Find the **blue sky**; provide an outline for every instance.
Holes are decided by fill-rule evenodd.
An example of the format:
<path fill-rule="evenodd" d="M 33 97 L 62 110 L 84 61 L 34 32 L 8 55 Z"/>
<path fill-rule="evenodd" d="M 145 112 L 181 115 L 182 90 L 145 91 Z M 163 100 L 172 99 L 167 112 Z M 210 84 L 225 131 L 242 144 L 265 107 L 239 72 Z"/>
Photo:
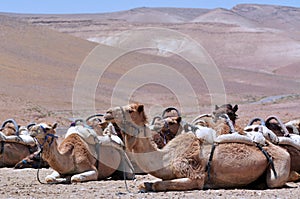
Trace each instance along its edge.
<path fill-rule="evenodd" d="M 269 0 L 238 0 L 234 1 L 230 0 L 0 0 L 0 12 L 30 13 L 97 13 L 110 12 L 123 10 L 127 10 L 132 8 L 141 7 L 179 7 L 202 8 L 215 8 L 219 7 L 226 8 L 230 8 L 237 4 L 244 3 L 255 3 L 264 4 L 283 5 L 287 6 L 300 7 L 300 0 L 285 0 L 281 1 Z"/>

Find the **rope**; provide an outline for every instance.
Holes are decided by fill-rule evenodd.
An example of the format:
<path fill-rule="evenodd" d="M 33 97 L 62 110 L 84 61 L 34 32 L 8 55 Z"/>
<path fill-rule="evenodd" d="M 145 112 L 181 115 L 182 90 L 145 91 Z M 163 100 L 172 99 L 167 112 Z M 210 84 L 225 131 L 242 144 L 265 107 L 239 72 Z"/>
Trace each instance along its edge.
<path fill-rule="evenodd" d="M 274 173 L 275 178 L 277 178 L 277 174 L 275 169 L 273 160 L 272 159 L 268 153 L 258 144 L 256 146 L 260 149 L 267 159 L 269 163 L 270 164 L 272 169 Z"/>
<path fill-rule="evenodd" d="M 215 148 L 216 148 L 216 144 L 213 144 L 211 150 L 210 156 L 207 164 L 206 167 L 205 171 L 208 173 L 208 182 L 210 179 L 210 175 L 211 163 L 213 156 Z"/>
<path fill-rule="evenodd" d="M 39 183 L 42 184 L 47 184 L 47 183 L 42 182 L 39 177 L 39 172 L 41 167 L 42 159 L 42 153 L 43 149 L 41 148 L 40 152 L 37 154 L 40 155 L 40 158 L 37 171 L 37 176 L 36 176 Z"/>

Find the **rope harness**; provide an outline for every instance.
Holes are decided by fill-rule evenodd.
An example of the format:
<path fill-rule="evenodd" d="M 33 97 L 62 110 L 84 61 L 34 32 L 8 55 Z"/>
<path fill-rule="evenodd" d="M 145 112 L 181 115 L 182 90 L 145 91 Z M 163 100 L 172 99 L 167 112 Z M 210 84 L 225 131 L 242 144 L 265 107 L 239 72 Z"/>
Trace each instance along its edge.
<path fill-rule="evenodd" d="M 145 137 L 146 135 L 146 125 L 145 125 L 142 127 L 138 127 L 132 124 L 132 122 L 126 120 L 126 117 L 125 112 L 123 108 L 123 107 L 120 106 L 121 114 L 122 112 L 122 117 L 123 121 L 122 122 L 122 126 L 119 128 L 123 131 L 128 133 L 130 131 L 127 131 L 126 125 L 130 126 L 129 127 L 134 129 L 134 136 L 136 136 L 136 138 L 139 134 L 140 135 L 141 128 L 143 129 Z M 128 193 L 131 193 L 129 189 L 128 188 L 128 187 L 125 174 L 125 167 L 123 173 L 124 178 L 125 186 Z M 135 168 L 132 168 L 133 172 L 134 171 L 133 169 Z M 132 178 L 135 179 L 135 177 Z"/>
<path fill-rule="evenodd" d="M 39 177 L 39 173 L 42 161 L 42 156 L 43 148 L 45 144 L 48 140 L 49 136 L 51 139 L 51 140 L 49 144 L 49 148 L 51 146 L 54 140 L 54 138 L 58 138 L 59 137 L 53 134 L 47 134 L 45 133 L 47 133 L 47 129 L 45 129 L 42 125 L 38 126 L 42 129 L 44 134 L 46 135 L 42 144 L 36 139 L 37 143 L 39 144 L 40 152 L 37 154 L 40 155 L 40 159 L 38 168 L 37 173 L 37 179 L 40 184 L 47 184 L 49 183 L 45 183 L 41 181 Z"/>
<path fill-rule="evenodd" d="M 277 173 L 275 169 L 274 163 L 271 156 L 269 155 L 267 151 L 264 150 L 260 144 L 256 144 L 255 146 L 262 152 L 268 161 L 268 163 L 273 171 L 275 178 L 277 178 Z M 212 146 L 208 162 L 205 170 L 208 174 L 208 180 L 210 180 L 210 176 L 211 164 L 213 157 L 214 152 L 216 147 L 218 144 L 219 143 L 214 143 Z M 224 114 L 219 117 L 224 118 L 225 118 L 227 124 L 230 128 L 230 133 L 234 133 L 236 132 L 234 126 L 232 122 L 228 116 L 227 114 Z M 252 124 L 257 121 L 263 121 L 259 118 L 254 118 L 249 124 L 251 123 Z M 264 124 L 266 123 L 261 123 Z"/>

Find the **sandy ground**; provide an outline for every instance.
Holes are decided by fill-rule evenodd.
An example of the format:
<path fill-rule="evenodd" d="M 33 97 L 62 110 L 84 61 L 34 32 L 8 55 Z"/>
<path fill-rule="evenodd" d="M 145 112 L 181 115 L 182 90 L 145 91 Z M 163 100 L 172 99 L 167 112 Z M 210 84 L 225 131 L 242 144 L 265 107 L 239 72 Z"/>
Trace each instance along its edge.
<path fill-rule="evenodd" d="M 147 180 L 155 180 L 155 178 L 149 175 L 137 175 L 135 181 L 129 180 L 126 181 L 128 189 L 126 189 L 125 180 L 92 181 L 84 183 L 51 185 L 47 184 L 40 184 L 37 179 L 37 169 L 28 169 L 16 170 L 9 168 L 1 168 L 0 171 L 1 178 L 0 179 L 0 198 L 82 198 L 80 199 L 89 198 L 169 198 L 205 198 L 209 199 L 222 198 L 245 198 L 249 199 L 253 198 L 272 199 L 278 198 L 282 199 L 295 198 L 300 195 L 300 188 L 287 188 L 263 190 L 255 190 L 235 189 L 223 190 L 225 189 L 215 190 L 197 190 L 193 191 L 171 192 L 147 193 L 139 193 L 137 188 L 139 184 Z M 39 177 L 43 183 L 44 181 L 44 177 L 52 172 L 52 169 L 41 169 L 39 172 Z"/>

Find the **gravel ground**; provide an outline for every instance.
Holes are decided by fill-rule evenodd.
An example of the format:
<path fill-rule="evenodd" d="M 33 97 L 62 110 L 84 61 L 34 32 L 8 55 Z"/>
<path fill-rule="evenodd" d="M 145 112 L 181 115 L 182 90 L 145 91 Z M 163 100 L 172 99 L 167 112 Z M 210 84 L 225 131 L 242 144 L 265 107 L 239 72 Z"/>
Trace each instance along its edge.
<path fill-rule="evenodd" d="M 145 181 L 151 181 L 156 179 L 149 175 L 137 175 L 135 181 L 129 180 L 126 181 L 128 187 L 128 191 L 123 180 L 90 181 L 90 182 L 74 184 L 62 184 L 56 185 L 40 184 L 37 179 L 37 169 L 27 169 L 17 170 L 10 168 L 1 168 L 0 171 L 1 176 L 0 181 L 0 198 L 40 198 L 82 198 L 80 199 L 89 198 L 158 198 L 203 198 L 207 199 L 224 198 L 233 198 L 246 199 L 255 198 L 268 199 L 299 198 L 300 192 L 300 183 L 297 183 L 298 188 L 283 188 L 279 189 L 257 190 L 234 189 L 228 190 L 221 189 L 219 190 L 197 190 L 193 191 L 171 192 L 147 193 L 139 193 L 137 188 L 139 184 Z M 39 172 L 40 181 L 44 182 L 44 177 L 52 172 L 52 169 L 41 169 Z"/>

